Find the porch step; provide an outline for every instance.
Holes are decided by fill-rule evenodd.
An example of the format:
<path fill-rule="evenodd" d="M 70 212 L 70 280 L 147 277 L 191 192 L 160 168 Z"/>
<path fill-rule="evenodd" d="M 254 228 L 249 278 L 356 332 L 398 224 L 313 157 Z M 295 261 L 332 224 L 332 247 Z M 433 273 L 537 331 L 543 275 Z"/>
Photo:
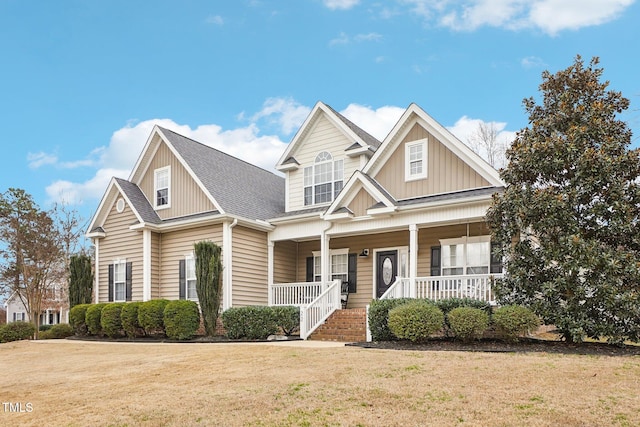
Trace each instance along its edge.
<path fill-rule="evenodd" d="M 361 342 L 366 341 L 366 308 L 356 308 L 354 309 L 344 309 L 335 311 L 327 320 L 324 324 L 318 327 L 311 335 L 309 339 L 313 340 L 328 341 L 353 342 Z"/>

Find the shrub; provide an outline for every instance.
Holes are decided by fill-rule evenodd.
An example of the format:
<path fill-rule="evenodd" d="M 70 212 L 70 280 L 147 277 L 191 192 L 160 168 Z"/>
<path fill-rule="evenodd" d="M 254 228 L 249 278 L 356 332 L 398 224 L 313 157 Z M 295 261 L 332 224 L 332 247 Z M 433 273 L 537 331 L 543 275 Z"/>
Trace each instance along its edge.
<path fill-rule="evenodd" d="M 164 299 L 157 299 L 140 303 L 138 310 L 138 322 L 147 335 L 165 335 L 163 318 L 164 316 L 164 310 L 169 301 Z"/>
<path fill-rule="evenodd" d="M 290 336 L 297 329 L 299 329 L 300 323 L 300 311 L 299 307 L 291 306 L 276 306 L 271 308 L 274 316 L 274 320 L 278 326 L 286 336 Z"/>
<path fill-rule="evenodd" d="M 101 324 L 102 330 L 109 338 L 117 338 L 122 336 L 123 332 L 121 318 L 121 312 L 125 303 L 109 303 L 104 306 L 101 313 Z"/>
<path fill-rule="evenodd" d="M 0 343 L 16 341 L 21 340 L 28 339 L 32 338 L 35 333 L 36 329 L 34 323 L 26 322 L 19 321 L 10 323 L 0 326 Z"/>
<path fill-rule="evenodd" d="M 493 313 L 492 320 L 496 328 L 497 333 L 501 335 L 504 339 L 516 342 L 519 336 L 529 333 L 540 325 L 540 320 L 531 310 L 525 307 L 516 305 L 508 305 L 497 308 Z"/>
<path fill-rule="evenodd" d="M 144 335 L 144 331 L 141 327 L 138 321 L 138 312 L 141 302 L 131 302 L 126 304 L 122 307 L 121 314 L 121 320 L 122 328 L 125 334 L 130 338 Z"/>
<path fill-rule="evenodd" d="M 102 335 L 101 316 L 102 310 L 106 304 L 104 303 L 95 304 L 89 305 L 86 310 L 85 321 L 87 328 L 89 335 Z"/>
<path fill-rule="evenodd" d="M 232 339 L 238 339 L 242 338 L 251 339 L 265 339 L 270 335 L 278 333 L 278 326 L 273 311 L 271 307 L 259 306 L 248 306 L 246 307 L 237 307 L 226 310 L 222 315 L 223 324 L 226 331 L 227 336 Z"/>
<path fill-rule="evenodd" d="M 175 300 L 166 304 L 163 315 L 166 334 L 168 338 L 179 340 L 184 340 L 192 338 L 195 334 L 200 324 L 200 314 L 198 304 L 193 301 L 187 300 Z"/>
<path fill-rule="evenodd" d="M 441 310 L 429 301 L 423 300 L 415 300 L 396 307 L 389 311 L 388 320 L 388 326 L 391 332 L 398 338 L 403 339 L 407 339 L 413 342 L 423 341 L 442 329 L 444 320 L 444 316 Z"/>
<path fill-rule="evenodd" d="M 394 308 L 411 301 L 417 301 L 414 299 L 400 298 L 402 299 L 396 299 L 374 300 L 370 304 L 368 316 L 370 330 L 373 341 L 388 341 L 396 339 L 395 335 L 390 330 L 388 326 L 388 319 L 389 311 Z"/>
<path fill-rule="evenodd" d="M 42 325 L 40 325 L 38 329 L 41 333 L 42 332 L 49 330 L 54 325 L 44 324 Z"/>
<path fill-rule="evenodd" d="M 49 329 L 39 334 L 39 339 L 63 339 L 68 337 L 74 335 L 74 330 L 70 324 L 66 324 L 58 324 L 54 325 Z"/>
<path fill-rule="evenodd" d="M 487 313 L 481 309 L 469 307 L 459 307 L 451 310 L 447 315 L 449 326 L 454 336 L 455 337 L 464 341 L 480 338 L 489 325 L 489 317 Z"/>
<path fill-rule="evenodd" d="M 489 303 L 475 299 L 467 298 L 448 298 L 436 302 L 436 304 L 443 312 L 445 316 L 445 324 L 444 331 L 446 336 L 455 336 L 455 333 L 452 331 L 447 314 L 454 309 L 461 307 L 468 307 L 482 310 L 486 312 L 489 317 L 491 316 L 492 307 Z"/>
<path fill-rule="evenodd" d="M 71 308 L 69 312 L 69 321 L 76 335 L 86 335 L 88 331 L 86 323 L 86 311 L 90 304 L 80 304 Z"/>

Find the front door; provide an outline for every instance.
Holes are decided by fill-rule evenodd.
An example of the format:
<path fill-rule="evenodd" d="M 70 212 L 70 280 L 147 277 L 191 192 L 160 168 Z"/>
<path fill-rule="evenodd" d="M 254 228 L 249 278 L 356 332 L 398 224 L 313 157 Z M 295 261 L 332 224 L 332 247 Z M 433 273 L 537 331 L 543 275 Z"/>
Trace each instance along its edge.
<path fill-rule="evenodd" d="M 391 251 L 385 251 L 377 252 L 376 259 L 376 284 L 377 288 L 376 293 L 377 298 L 380 298 L 395 281 L 397 274 L 397 266 L 398 250 L 393 250 Z"/>

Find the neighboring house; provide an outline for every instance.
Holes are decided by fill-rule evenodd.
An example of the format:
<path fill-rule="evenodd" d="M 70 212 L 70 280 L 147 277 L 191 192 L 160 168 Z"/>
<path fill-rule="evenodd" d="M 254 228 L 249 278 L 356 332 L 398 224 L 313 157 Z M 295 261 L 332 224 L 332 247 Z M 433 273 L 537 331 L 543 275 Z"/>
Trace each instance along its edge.
<path fill-rule="evenodd" d="M 40 325 L 53 325 L 61 323 L 68 323 L 68 302 L 61 298 L 55 298 L 54 302 L 47 304 L 40 315 L 39 322 Z M 5 301 L 6 315 L 6 322 L 9 323 L 19 321 L 31 321 L 29 313 L 17 291 L 14 291 L 9 298 Z M 56 295 L 61 292 L 56 291 Z"/>
<path fill-rule="evenodd" d="M 437 298 L 463 295 L 492 301 L 491 275 L 501 273 L 501 262 L 492 258 L 485 215 L 495 193 L 504 187 L 497 171 L 415 104 L 410 105 L 384 141 L 377 140 L 324 103 L 317 103 L 275 166 L 284 178 L 158 126 L 154 128 L 128 180 L 113 178 L 92 220 L 87 235 L 92 238 L 96 251 L 95 301 L 140 301 L 158 298 L 196 298 L 193 243 L 210 239 L 223 247 L 223 309 L 244 305 L 294 304 L 306 307 L 323 292 L 330 296 L 322 303 L 335 310 L 336 279 L 349 291 L 348 308 L 364 307 L 374 298 L 393 296 L 417 296 Z M 330 314 L 324 313 L 315 323 L 320 322 Z"/>

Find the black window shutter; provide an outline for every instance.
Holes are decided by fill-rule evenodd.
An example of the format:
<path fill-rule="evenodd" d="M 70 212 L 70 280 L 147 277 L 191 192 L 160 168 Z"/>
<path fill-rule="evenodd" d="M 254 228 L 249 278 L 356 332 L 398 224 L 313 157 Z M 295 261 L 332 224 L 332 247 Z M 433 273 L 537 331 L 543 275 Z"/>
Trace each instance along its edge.
<path fill-rule="evenodd" d="M 493 242 L 491 242 L 491 246 L 490 267 L 490 273 L 496 273 L 494 274 L 502 273 L 503 271 L 503 265 L 501 257 L 500 257 L 495 254 L 496 246 L 498 245 Z"/>
<path fill-rule="evenodd" d="M 431 249 L 430 276 L 441 276 L 441 246 L 432 246 Z"/>
<path fill-rule="evenodd" d="M 184 260 L 180 260 L 179 263 L 179 299 L 185 299 L 186 297 L 186 261 Z"/>
<path fill-rule="evenodd" d="M 114 300 L 114 264 L 109 264 L 108 267 L 108 301 L 111 302 Z"/>
<path fill-rule="evenodd" d="M 348 255 L 348 285 L 349 293 L 355 293 L 357 289 L 357 254 L 353 253 Z"/>
<path fill-rule="evenodd" d="M 132 262 L 127 262 L 126 265 L 126 278 L 125 276 L 126 284 L 126 301 L 131 301 L 132 299 Z"/>
<path fill-rule="evenodd" d="M 307 257 L 306 260 L 306 281 L 309 282 L 313 282 L 314 280 L 314 257 Z"/>

